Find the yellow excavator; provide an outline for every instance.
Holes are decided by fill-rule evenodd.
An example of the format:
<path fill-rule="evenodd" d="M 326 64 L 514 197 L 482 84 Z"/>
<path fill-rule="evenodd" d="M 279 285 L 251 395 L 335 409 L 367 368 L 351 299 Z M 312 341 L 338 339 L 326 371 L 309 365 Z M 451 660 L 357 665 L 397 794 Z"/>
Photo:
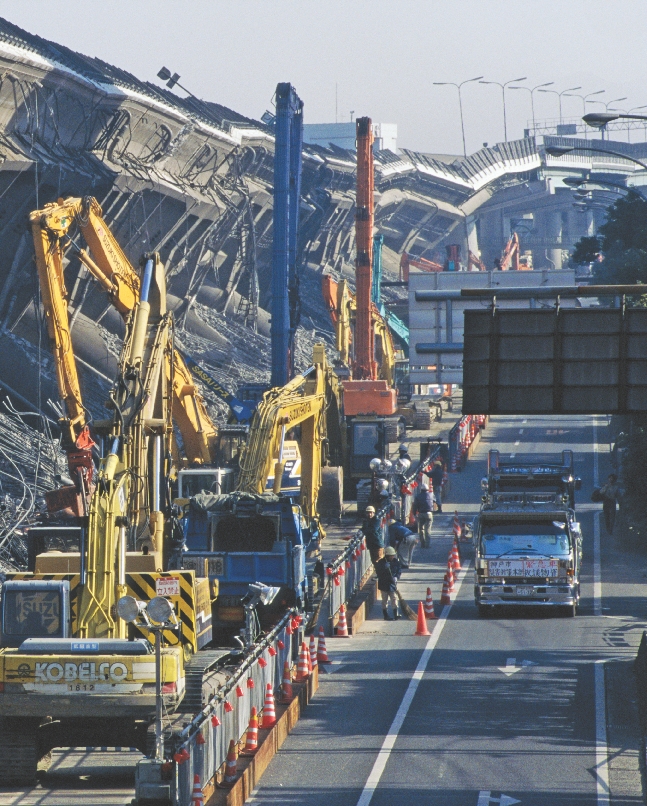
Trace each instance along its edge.
<path fill-rule="evenodd" d="M 193 712 L 202 706 L 204 677 L 229 651 L 206 649 L 212 638 L 212 608 L 218 586 L 191 570 L 163 571 L 170 540 L 165 486 L 172 462 L 173 406 L 181 404 L 196 440 L 184 446 L 199 461 L 209 458 L 209 431 L 194 426 L 200 415 L 209 420 L 195 389 L 187 388 L 188 375 L 176 371 L 172 314 L 167 310 L 164 268 L 156 254 L 146 256 L 141 279 L 123 256 L 101 218 L 100 208 L 91 200 L 68 200 L 31 215 L 45 308 L 67 415 L 62 423 L 71 469 L 77 479 L 70 508 L 78 514 L 65 527 L 77 550 L 47 551 L 47 526 L 40 529 L 42 542 L 32 548 L 29 571 L 6 575 L 0 610 L 0 781 L 24 785 L 34 780 L 39 762 L 42 770 L 53 747 L 86 744 L 146 747 L 146 734 L 155 714 L 155 666 L 150 629 L 127 623 L 117 616 L 117 603 L 126 594 L 143 603 L 163 595 L 172 603 L 177 629 L 164 629 L 161 667 L 165 707 L 169 713 L 183 707 Z M 72 353 L 62 268 L 68 230 L 76 219 L 93 251 L 81 259 L 108 290 L 117 308 L 125 314 L 126 330 L 117 376 L 110 394 L 111 417 L 89 428 Z M 101 453 L 98 469 L 93 468 L 92 451 Z"/>
<path fill-rule="evenodd" d="M 30 214 L 30 219 L 44 310 L 54 358 L 60 395 L 65 407 L 65 416 L 61 421 L 63 447 L 67 452 L 69 472 L 74 484 L 49 493 L 47 497 L 48 508 L 52 511 L 67 510 L 77 516 L 84 516 L 92 486 L 92 452 L 94 445 L 88 415 L 83 403 L 72 343 L 66 290 L 63 270 L 65 254 L 72 244 L 70 235 L 75 225 L 91 251 L 77 249 L 79 259 L 106 292 L 112 303 L 128 324 L 140 299 L 141 281 L 104 219 L 98 202 L 92 197 L 62 199 Z M 186 464 L 193 467 L 218 463 L 222 458 L 231 459 L 231 453 L 237 451 L 240 434 L 232 432 L 236 445 L 229 446 L 227 433 L 220 433 L 210 418 L 185 360 L 177 349 L 171 348 L 164 355 L 165 374 L 172 394 L 172 415 L 182 437 Z M 174 440 L 172 444 L 176 465 L 181 462 Z"/>

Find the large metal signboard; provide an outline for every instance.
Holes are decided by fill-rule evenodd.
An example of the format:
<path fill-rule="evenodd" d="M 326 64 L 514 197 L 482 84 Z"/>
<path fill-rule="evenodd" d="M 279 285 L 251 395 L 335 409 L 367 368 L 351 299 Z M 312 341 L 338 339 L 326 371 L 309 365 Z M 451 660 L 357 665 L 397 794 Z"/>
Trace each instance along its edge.
<path fill-rule="evenodd" d="M 647 410 L 647 308 L 592 308 L 558 309 L 466 310 L 464 323 L 463 412 L 487 414 L 622 414 Z"/>

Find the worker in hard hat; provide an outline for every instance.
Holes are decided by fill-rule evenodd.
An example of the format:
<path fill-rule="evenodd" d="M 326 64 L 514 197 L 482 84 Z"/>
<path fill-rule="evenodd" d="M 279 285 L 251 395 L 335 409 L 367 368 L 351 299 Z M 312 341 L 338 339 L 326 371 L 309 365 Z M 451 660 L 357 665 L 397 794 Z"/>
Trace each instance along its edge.
<path fill-rule="evenodd" d="M 433 491 L 437 512 L 442 512 L 442 487 L 444 474 L 443 469 L 442 462 L 438 459 L 434 461 L 431 470 L 426 471 L 426 475 L 428 476 L 433 487 Z"/>
<path fill-rule="evenodd" d="M 413 552 L 418 542 L 418 536 L 410 530 L 401 522 L 391 518 L 388 523 L 389 545 L 393 547 L 396 551 L 402 567 L 406 569 L 411 566 Z"/>
<path fill-rule="evenodd" d="M 409 447 L 407 443 L 401 443 L 399 447 L 399 459 L 407 459 L 411 464 L 412 460 L 408 451 Z"/>
<path fill-rule="evenodd" d="M 380 522 L 376 519 L 376 511 L 374 506 L 370 505 L 366 507 L 364 520 L 361 527 L 361 531 L 364 536 L 373 564 L 382 556 L 384 548 L 384 541 Z"/>
<path fill-rule="evenodd" d="M 418 527 L 418 534 L 420 535 L 422 547 L 429 547 L 433 522 L 434 498 L 434 494 L 429 488 L 428 483 L 424 482 L 420 486 L 420 488 L 414 499 L 412 506 L 412 512 L 416 516 Z"/>
<path fill-rule="evenodd" d="M 383 614 L 384 620 L 390 621 L 394 619 L 399 619 L 400 615 L 398 610 L 397 583 L 401 573 L 401 567 L 395 549 L 391 546 L 387 546 L 385 550 L 385 554 L 376 562 L 375 566 L 378 582 L 378 588 L 381 593 Z M 393 617 L 388 614 L 388 603 L 390 599 L 393 612 Z"/>

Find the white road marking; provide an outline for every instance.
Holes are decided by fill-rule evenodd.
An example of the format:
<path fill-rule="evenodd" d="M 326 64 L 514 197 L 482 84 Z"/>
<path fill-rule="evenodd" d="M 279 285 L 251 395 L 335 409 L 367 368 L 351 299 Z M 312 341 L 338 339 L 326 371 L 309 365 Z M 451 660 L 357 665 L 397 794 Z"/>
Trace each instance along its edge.
<path fill-rule="evenodd" d="M 489 804 L 494 803 L 500 804 L 500 806 L 511 806 L 522 802 L 517 799 L 513 798 L 502 793 L 499 798 L 493 797 L 492 798 L 491 791 L 480 791 L 477 803 L 477 806 L 489 806 Z"/>
<path fill-rule="evenodd" d="M 505 667 L 496 667 L 507 676 L 510 676 L 521 670 L 521 667 L 516 667 L 516 658 L 508 658 Z"/>
<path fill-rule="evenodd" d="M 606 714 L 605 681 L 604 663 L 610 658 L 595 661 L 594 672 L 595 717 L 596 725 L 596 782 L 597 806 L 609 806 L 610 800 Z M 602 616 L 602 592 L 600 530 L 600 511 L 593 514 L 594 534 L 594 569 L 593 580 L 594 616 Z M 593 487 L 599 487 L 599 465 L 597 431 L 597 422 L 593 422 Z"/>
<path fill-rule="evenodd" d="M 518 440 L 514 443 L 515 447 L 516 447 L 520 445 L 520 440 Z"/>
<path fill-rule="evenodd" d="M 521 435 L 524 433 L 524 429 L 520 429 L 519 432 L 520 436 Z"/>
<path fill-rule="evenodd" d="M 442 611 L 422 654 L 393 721 L 386 736 L 356 806 L 369 806 L 376 789 L 380 781 L 391 753 L 415 695 L 420 682 L 423 677 L 432 654 L 450 614 L 453 604 L 444 606 Z M 471 562 L 467 562 L 458 577 L 452 603 L 459 594 L 462 583 L 466 577 Z"/>

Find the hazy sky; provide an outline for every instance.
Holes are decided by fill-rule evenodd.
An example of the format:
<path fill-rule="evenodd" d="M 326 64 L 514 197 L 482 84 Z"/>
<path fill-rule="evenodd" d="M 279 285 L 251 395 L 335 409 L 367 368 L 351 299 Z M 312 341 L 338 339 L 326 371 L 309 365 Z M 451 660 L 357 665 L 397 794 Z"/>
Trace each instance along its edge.
<path fill-rule="evenodd" d="M 138 0 L 66 0 L 60 4 L 35 0 L 0 0 L 0 15 L 27 30 L 130 71 L 142 79 L 154 81 L 162 64 L 181 74 L 181 82 L 197 95 L 223 104 L 251 117 L 259 117 L 270 104 L 277 81 L 291 81 L 304 101 L 306 123 L 330 122 L 335 120 L 335 85 L 338 84 L 339 120 L 350 120 L 350 110 L 379 122 L 397 122 L 399 130 L 398 146 L 439 153 L 462 153 L 457 94 L 455 88 L 433 86 L 434 80 L 459 82 L 479 75 L 499 83 L 526 75 L 528 87 L 552 80 L 558 91 L 580 85 L 582 94 L 604 89 L 603 99 L 628 98 L 616 105 L 626 109 L 646 104 L 647 0 L 371 0 Z M 474 83 L 463 87 L 464 117 L 468 152 L 503 139 L 501 88 Z M 520 138 L 530 116 L 529 93 L 507 91 L 508 139 Z M 535 93 L 537 119 L 558 118 L 558 100 L 555 95 Z M 564 118 L 582 115 L 582 100 L 563 97 Z M 597 104 L 586 107 L 591 111 L 605 108 Z"/>

